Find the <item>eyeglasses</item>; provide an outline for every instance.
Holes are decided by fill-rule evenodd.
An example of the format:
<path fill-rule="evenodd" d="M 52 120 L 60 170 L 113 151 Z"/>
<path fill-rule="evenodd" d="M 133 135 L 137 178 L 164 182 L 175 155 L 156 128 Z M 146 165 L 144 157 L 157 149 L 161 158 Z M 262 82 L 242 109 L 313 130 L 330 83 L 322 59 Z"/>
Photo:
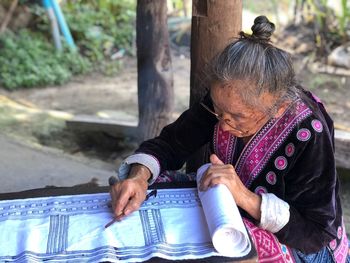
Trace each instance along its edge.
<path fill-rule="evenodd" d="M 292 100 L 288 97 L 291 95 L 287 92 L 278 98 L 273 105 L 266 110 L 260 111 L 264 113 L 262 117 L 257 120 L 255 120 L 255 125 L 256 125 L 264 119 L 266 118 L 270 119 L 275 118 L 275 114 L 277 113 L 278 109 L 283 101 L 288 100 L 291 100 L 289 101 L 291 104 L 293 100 Z M 240 134 L 242 137 L 250 132 L 250 130 L 248 129 L 244 131 L 244 130 L 239 129 L 232 125 L 232 120 L 225 118 L 222 117 L 222 114 L 219 114 L 212 110 L 202 101 L 201 103 L 200 101 L 200 105 L 210 113 L 216 117 L 219 121 L 223 121 L 233 130 Z M 249 119 L 252 120 L 251 118 L 245 117 L 245 119 Z"/>
<path fill-rule="evenodd" d="M 206 109 L 206 110 L 212 114 L 220 121 L 224 121 L 228 126 L 241 135 L 243 135 L 249 131 L 243 131 L 239 129 L 238 129 L 230 124 L 231 122 L 231 120 L 227 119 L 225 119 L 215 112 L 210 109 L 209 107 L 202 102 L 200 102 L 200 105 Z"/>
<path fill-rule="evenodd" d="M 206 110 L 212 114 L 220 121 L 222 121 L 226 123 L 230 128 L 238 133 L 242 136 L 248 133 L 249 133 L 249 129 L 244 131 L 233 126 L 230 119 L 224 118 L 217 113 L 212 110 L 206 105 L 202 102 L 200 102 L 200 105 L 206 109 Z M 270 109 L 268 115 L 264 114 L 262 117 L 255 121 L 255 124 L 257 124 L 262 120 L 268 116 L 272 115 L 273 109 L 275 109 L 277 107 L 278 103 L 277 101 Z"/>

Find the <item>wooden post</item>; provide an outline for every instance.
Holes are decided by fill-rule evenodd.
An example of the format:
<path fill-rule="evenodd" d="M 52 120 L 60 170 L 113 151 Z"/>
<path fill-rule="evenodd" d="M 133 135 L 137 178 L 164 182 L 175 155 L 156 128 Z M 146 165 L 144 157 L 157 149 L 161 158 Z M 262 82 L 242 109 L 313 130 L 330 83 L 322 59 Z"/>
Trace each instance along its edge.
<path fill-rule="evenodd" d="M 170 53 L 169 37 L 167 26 L 167 1 L 137 0 L 137 15 L 136 30 L 137 36 L 136 40 L 137 48 L 138 88 L 139 123 L 138 127 L 139 133 L 139 140 L 142 141 L 156 136 L 164 126 L 170 122 L 174 102 L 173 77 Z"/>
<path fill-rule="evenodd" d="M 209 88 L 205 74 L 205 68 L 214 56 L 224 49 L 226 46 L 236 38 L 241 30 L 242 22 L 242 0 L 193 0 L 192 15 L 191 44 L 191 65 L 190 88 L 190 105 L 200 100 Z M 200 151 L 190 158 L 186 167 L 187 172 L 191 172 L 196 171 L 199 166 L 208 160 L 208 146 L 204 146 Z"/>
<path fill-rule="evenodd" d="M 9 9 L 9 10 L 6 15 L 1 25 L 0 30 L 0 34 L 4 32 L 6 29 L 12 18 L 14 12 L 18 4 L 18 0 L 13 0 Z"/>
<path fill-rule="evenodd" d="M 205 80 L 204 70 L 206 66 L 214 56 L 224 49 L 226 46 L 236 38 L 241 30 L 242 24 L 242 0 L 193 0 L 193 10 L 191 36 L 191 54 L 190 105 L 199 100 L 209 87 Z"/>

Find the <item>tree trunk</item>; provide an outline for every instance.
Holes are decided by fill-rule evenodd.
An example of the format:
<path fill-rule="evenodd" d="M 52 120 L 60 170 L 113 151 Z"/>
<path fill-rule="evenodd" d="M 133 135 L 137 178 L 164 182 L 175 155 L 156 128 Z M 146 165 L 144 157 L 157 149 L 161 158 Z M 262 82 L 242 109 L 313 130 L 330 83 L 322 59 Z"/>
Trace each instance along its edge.
<path fill-rule="evenodd" d="M 193 0 L 192 17 L 191 42 L 191 66 L 190 89 L 190 105 L 200 100 L 209 88 L 208 84 L 206 80 L 205 71 L 206 67 L 213 57 L 223 50 L 226 46 L 236 38 L 241 30 L 242 22 L 242 0 Z M 208 144 L 188 160 L 186 168 L 187 172 L 195 172 L 200 165 L 208 161 L 208 155 L 209 151 Z"/>
<path fill-rule="evenodd" d="M 137 48 L 138 88 L 139 126 L 138 127 L 140 141 L 155 137 L 165 125 L 170 122 L 174 102 L 173 77 L 170 53 L 169 37 L 167 27 L 167 1 L 137 0 L 137 15 L 136 30 L 137 36 L 136 40 Z"/>

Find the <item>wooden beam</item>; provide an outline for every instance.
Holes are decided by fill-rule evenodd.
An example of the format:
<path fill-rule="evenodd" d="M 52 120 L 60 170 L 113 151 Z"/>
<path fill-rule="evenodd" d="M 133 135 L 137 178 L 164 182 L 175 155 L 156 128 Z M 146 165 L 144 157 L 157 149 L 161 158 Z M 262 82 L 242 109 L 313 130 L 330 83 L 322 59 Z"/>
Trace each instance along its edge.
<path fill-rule="evenodd" d="M 67 128 L 68 128 L 74 131 L 91 132 L 105 132 L 116 138 L 122 138 L 129 137 L 134 139 L 137 138 L 137 123 L 134 122 L 122 121 L 101 118 L 96 116 L 77 116 L 72 119 L 66 121 Z"/>

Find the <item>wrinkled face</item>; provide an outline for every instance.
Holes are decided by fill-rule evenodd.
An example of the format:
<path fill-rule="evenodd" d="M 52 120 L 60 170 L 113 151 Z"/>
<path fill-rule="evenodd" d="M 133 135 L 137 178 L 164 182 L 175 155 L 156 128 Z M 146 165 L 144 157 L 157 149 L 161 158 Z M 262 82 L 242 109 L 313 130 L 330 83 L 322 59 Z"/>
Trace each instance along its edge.
<path fill-rule="evenodd" d="M 255 107 L 248 105 L 242 100 L 241 96 L 237 93 L 237 89 L 241 89 L 245 82 L 235 81 L 229 85 L 223 86 L 219 84 L 214 84 L 211 88 L 210 92 L 216 116 L 220 123 L 222 129 L 229 132 L 235 136 L 240 137 L 246 137 L 254 135 L 271 117 L 265 110 L 274 107 L 276 99 L 270 93 L 264 93 L 256 98 L 251 98 L 257 101 L 259 106 Z"/>

